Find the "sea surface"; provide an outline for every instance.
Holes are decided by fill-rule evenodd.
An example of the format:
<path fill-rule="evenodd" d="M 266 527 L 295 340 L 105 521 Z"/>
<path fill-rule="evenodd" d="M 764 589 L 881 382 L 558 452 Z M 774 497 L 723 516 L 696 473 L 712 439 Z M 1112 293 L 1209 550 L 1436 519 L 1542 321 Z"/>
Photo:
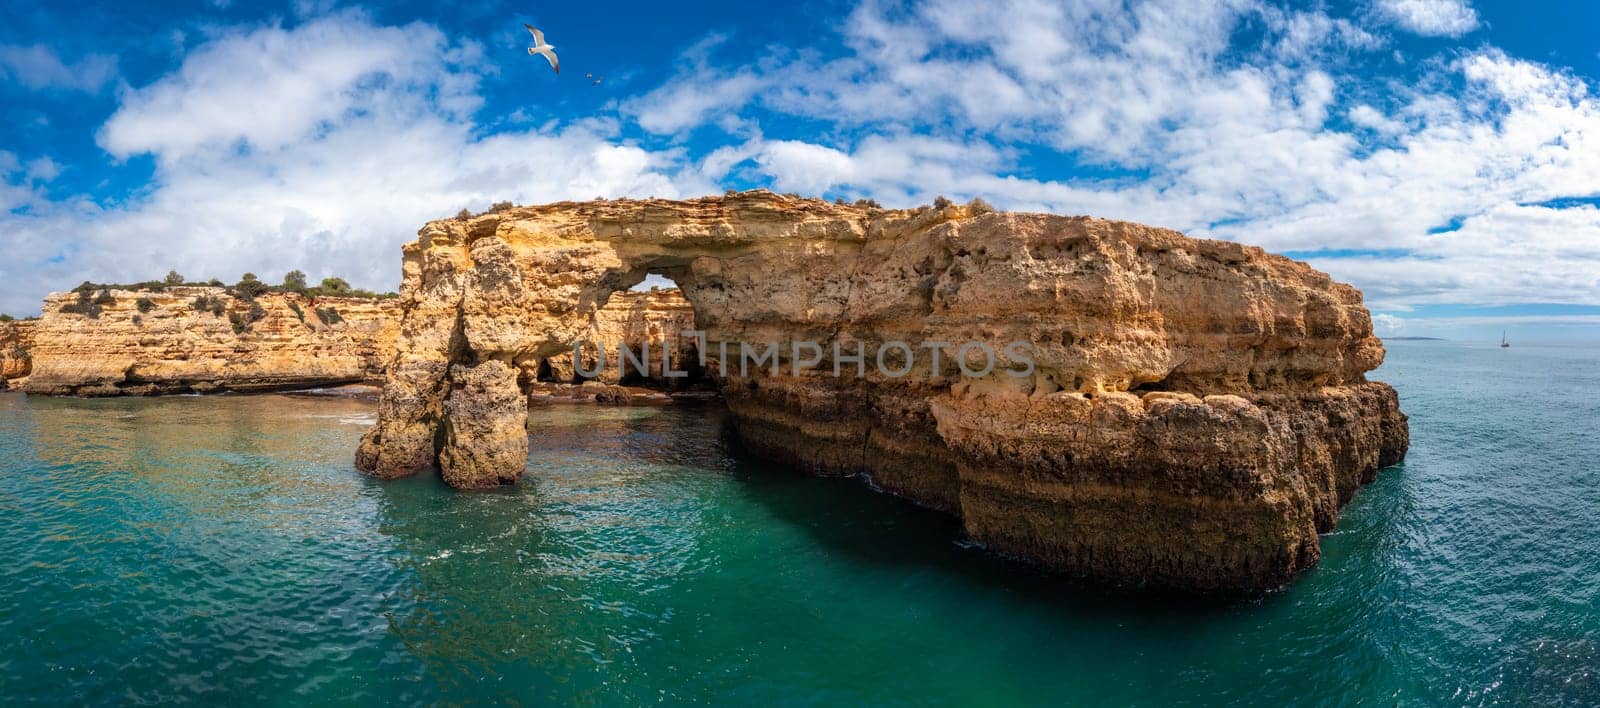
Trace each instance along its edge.
<path fill-rule="evenodd" d="M 1593 348 L 1393 341 L 1378 377 L 1396 385 L 1412 424 L 1412 453 L 1350 503 L 1317 568 L 1283 591 L 1248 599 L 1197 598 L 1085 585 L 990 556 L 964 539 L 956 522 L 848 480 L 814 478 L 740 454 L 716 407 L 616 408 L 569 406 L 536 410 L 526 484 L 494 493 L 454 493 L 431 475 L 384 483 L 357 474 L 350 454 L 374 414 L 371 403 L 274 395 L 81 400 L 0 395 L 0 698 L 5 705 L 193 701 L 240 706 L 490 701 L 593 704 L 976 705 L 1147 704 L 1598 705 L 1600 694 L 1600 352 Z"/>

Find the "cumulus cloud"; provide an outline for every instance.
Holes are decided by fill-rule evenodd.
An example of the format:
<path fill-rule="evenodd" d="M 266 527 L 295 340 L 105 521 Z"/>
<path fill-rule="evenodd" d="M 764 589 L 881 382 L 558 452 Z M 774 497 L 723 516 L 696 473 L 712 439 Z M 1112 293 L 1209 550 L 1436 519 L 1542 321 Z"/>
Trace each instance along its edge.
<path fill-rule="evenodd" d="M 117 75 L 116 57 L 103 54 L 89 54 L 74 62 L 64 61 L 54 50 L 41 44 L 25 45 L 0 45 L 0 80 L 14 81 L 30 89 L 54 89 L 97 93 Z"/>
<path fill-rule="evenodd" d="M 1474 9 L 1464 0 L 1379 0 L 1376 6 L 1380 14 L 1390 21 L 1411 32 L 1425 36 L 1459 37 L 1477 28 L 1479 20 Z"/>

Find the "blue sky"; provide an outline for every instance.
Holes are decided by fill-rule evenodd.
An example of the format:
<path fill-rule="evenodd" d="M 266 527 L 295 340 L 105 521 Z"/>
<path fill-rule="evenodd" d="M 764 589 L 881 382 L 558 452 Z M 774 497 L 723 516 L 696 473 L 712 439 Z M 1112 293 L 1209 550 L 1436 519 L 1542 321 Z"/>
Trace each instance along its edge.
<path fill-rule="evenodd" d="M 871 197 L 893 207 L 980 195 L 1000 207 L 1130 219 L 1287 252 L 1363 289 L 1383 334 L 1487 337 L 1509 327 L 1522 339 L 1600 339 L 1600 39 L 1600 3 L 1432 0 L 1278 3 L 1267 0 L 1150 0 L 743 3 L 340 3 L 323 1 L 44 4 L 7 1 L 0 33 L 0 231 L 0 311 L 32 315 L 44 293 L 88 280 L 127 281 L 157 277 L 168 269 L 231 281 L 247 269 L 274 280 L 292 267 L 387 290 L 398 283 L 399 249 L 425 220 L 507 199 L 528 203 L 601 196 L 691 196 L 756 185 L 820 196 Z M 544 28 L 564 61 L 560 77 L 525 52 L 524 20 Z"/>

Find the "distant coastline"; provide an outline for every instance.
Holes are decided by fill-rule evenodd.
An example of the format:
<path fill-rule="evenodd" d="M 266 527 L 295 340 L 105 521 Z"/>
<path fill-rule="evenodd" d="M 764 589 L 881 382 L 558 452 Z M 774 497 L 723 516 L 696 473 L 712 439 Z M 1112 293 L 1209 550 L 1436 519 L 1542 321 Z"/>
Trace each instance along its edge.
<path fill-rule="evenodd" d="M 1379 337 L 1386 341 L 1447 341 L 1443 338 L 1437 337 L 1411 336 L 1396 336 L 1392 337 Z"/>

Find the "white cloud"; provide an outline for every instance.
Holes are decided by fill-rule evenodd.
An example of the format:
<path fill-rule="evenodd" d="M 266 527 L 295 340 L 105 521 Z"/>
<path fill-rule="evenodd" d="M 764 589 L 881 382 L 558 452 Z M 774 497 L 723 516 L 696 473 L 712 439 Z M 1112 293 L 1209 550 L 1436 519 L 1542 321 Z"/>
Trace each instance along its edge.
<path fill-rule="evenodd" d="M 1475 10 L 1464 0 L 1377 0 L 1377 10 L 1388 20 L 1411 32 L 1426 36 L 1459 37 L 1477 28 L 1478 18 Z"/>
<path fill-rule="evenodd" d="M 1391 336 L 1400 333 L 1404 328 L 1405 322 L 1402 318 L 1388 314 L 1379 313 L 1372 316 L 1374 328 L 1380 336 L 1387 335 Z"/>
<path fill-rule="evenodd" d="M 374 27 L 356 15 L 348 14 L 311 22 L 291 31 L 274 27 L 226 35 L 191 52 L 178 71 L 149 86 L 129 92 L 98 136 L 100 144 L 117 157 L 150 152 L 168 162 L 203 151 L 273 150 L 298 144 L 326 125 L 342 123 L 357 112 L 383 119 L 409 119 L 407 113 L 423 110 L 459 118 L 478 106 L 473 77 L 455 71 L 481 54 L 476 45 L 450 46 L 440 32 L 430 26 Z M 437 88 L 442 94 L 423 104 L 410 99 L 424 88 Z"/>
<path fill-rule="evenodd" d="M 28 162 L 25 169 L 25 174 L 28 179 L 46 182 L 54 180 L 60 173 L 60 167 L 48 156 L 42 156 Z"/>
<path fill-rule="evenodd" d="M 97 93 L 117 75 L 116 57 L 103 54 L 90 54 L 73 63 L 64 62 L 51 48 L 38 44 L 29 46 L 15 45 L 0 45 L 0 80 L 14 81 L 30 89 L 56 89 Z"/>

